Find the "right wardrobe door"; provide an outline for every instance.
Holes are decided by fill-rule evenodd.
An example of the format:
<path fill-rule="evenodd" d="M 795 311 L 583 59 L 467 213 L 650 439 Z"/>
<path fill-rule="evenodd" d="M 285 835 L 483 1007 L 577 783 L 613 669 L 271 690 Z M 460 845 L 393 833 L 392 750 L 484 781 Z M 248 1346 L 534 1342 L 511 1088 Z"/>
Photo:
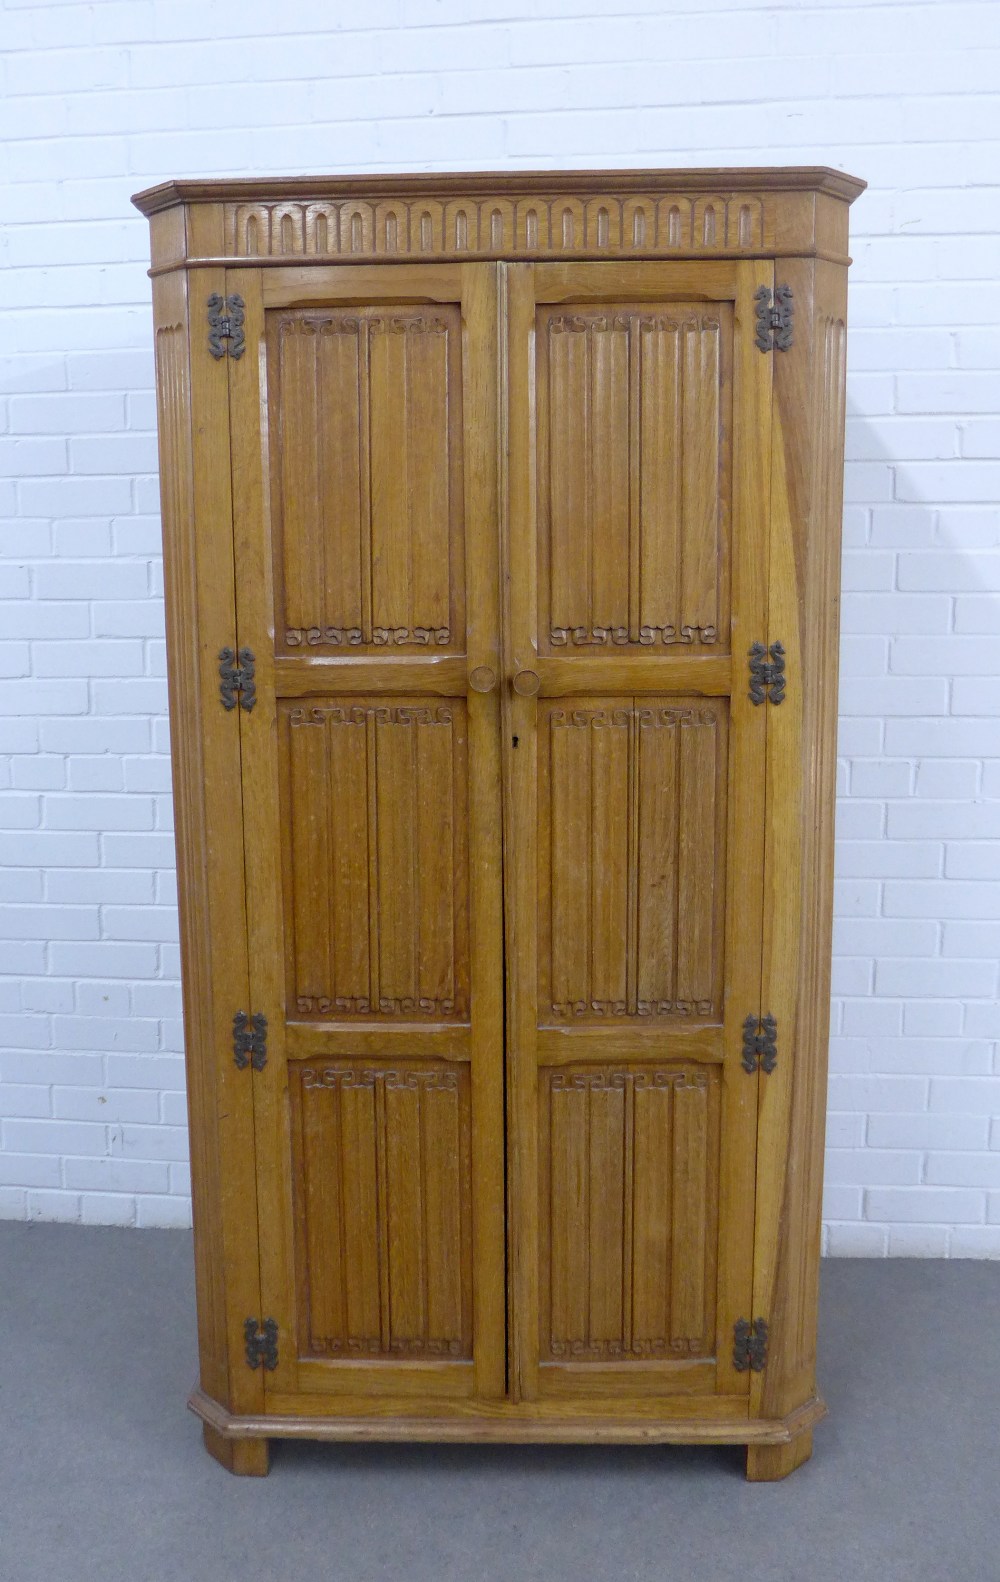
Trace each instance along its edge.
<path fill-rule="evenodd" d="M 772 358 L 755 348 L 754 292 L 774 284 L 771 263 L 753 262 L 514 264 L 499 267 L 508 326 L 504 728 L 508 982 L 508 1140 L 511 1391 L 515 1399 L 562 1402 L 567 1412 L 728 1416 L 748 1410 L 746 1347 L 734 1353 L 734 1325 L 751 1318 L 758 1075 L 743 1032 L 761 1016 L 765 707 L 750 697 L 748 650 L 767 633 L 766 566 Z"/>

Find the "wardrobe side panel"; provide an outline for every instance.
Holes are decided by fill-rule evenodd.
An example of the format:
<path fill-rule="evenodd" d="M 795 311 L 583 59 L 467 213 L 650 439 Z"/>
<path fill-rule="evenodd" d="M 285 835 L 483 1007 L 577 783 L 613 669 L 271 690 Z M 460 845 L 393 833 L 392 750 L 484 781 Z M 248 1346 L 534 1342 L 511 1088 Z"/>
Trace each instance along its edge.
<path fill-rule="evenodd" d="M 846 269 L 832 263 L 785 259 L 775 274 L 793 289 L 795 329 L 792 348 L 774 355 L 774 434 L 768 643 L 782 642 L 786 651 L 786 700 L 768 708 L 765 928 L 762 1013 L 776 1016 L 778 1064 L 761 1084 L 754 1315 L 765 1317 L 769 1327 L 768 1368 L 754 1377 L 753 1409 L 760 1415 L 782 1416 L 815 1394 L 815 1361 L 830 1003 L 841 527 L 843 493 Z"/>
<path fill-rule="evenodd" d="M 235 642 L 227 371 L 209 355 L 205 301 L 210 293 L 224 289 L 221 271 L 171 272 L 154 278 L 153 295 L 173 788 L 174 794 L 201 1387 L 208 1395 L 235 1410 L 258 1410 L 263 1402 L 260 1374 L 246 1367 L 241 1332 L 246 1317 L 259 1315 L 251 1084 L 233 1062 L 233 1014 L 249 1007 L 241 834 L 238 713 L 224 710 L 219 691 L 219 649 Z"/>

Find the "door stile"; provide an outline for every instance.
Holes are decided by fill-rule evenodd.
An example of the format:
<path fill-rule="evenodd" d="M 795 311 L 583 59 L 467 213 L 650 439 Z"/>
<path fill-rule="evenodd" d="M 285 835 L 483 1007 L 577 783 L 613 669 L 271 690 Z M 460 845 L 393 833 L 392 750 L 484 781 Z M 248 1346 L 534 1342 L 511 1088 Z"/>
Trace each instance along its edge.
<path fill-rule="evenodd" d="M 508 891 L 508 870 L 512 825 L 512 809 L 509 743 L 512 732 L 509 651 L 510 587 L 509 536 L 509 500 L 510 418 L 508 321 L 510 296 L 509 265 L 501 260 L 495 265 L 496 295 L 496 370 L 495 374 L 497 485 L 497 528 L 499 563 L 499 746 L 501 783 L 501 895 L 503 942 L 503 1134 L 505 1273 L 505 1393 L 510 1402 L 520 1401 L 515 1295 L 519 1250 L 511 1158 L 511 973 L 509 967 L 511 945 L 511 906 Z"/>
<path fill-rule="evenodd" d="M 481 1398 L 502 1398 L 506 1385 L 506 1264 L 503 1135 L 504 1091 L 503 877 L 500 705 L 502 681 L 498 499 L 498 271 L 495 265 L 470 264 L 462 267 L 465 430 L 467 629 L 469 759 L 470 763 L 469 842 L 471 857 L 471 969 L 475 998 L 471 1031 L 473 1159 L 479 1160 L 473 1174 L 473 1233 L 475 1268 L 473 1315 L 474 1394 Z"/>
<path fill-rule="evenodd" d="M 767 630 L 767 554 L 770 505 L 772 354 L 762 354 L 755 345 L 754 292 L 773 285 L 773 264 L 757 260 L 738 263 L 735 305 L 734 362 L 733 584 L 731 638 L 733 677 L 730 704 L 731 747 L 726 918 L 723 1133 L 730 1141 L 720 1180 L 720 1272 L 717 1316 L 719 1393 L 748 1394 L 751 1374 L 735 1367 L 732 1339 L 735 1320 L 756 1317 L 747 1309 L 752 1300 L 758 1093 L 761 1075 L 744 1072 L 741 1063 L 742 1029 L 745 1016 L 759 1017 L 764 923 L 764 879 L 766 728 L 770 703 L 754 705 L 749 694 L 748 650 Z"/>
<path fill-rule="evenodd" d="M 284 981 L 285 946 L 282 908 L 273 903 L 282 893 L 280 821 L 277 787 L 270 768 L 275 759 L 277 732 L 270 518 L 267 469 L 268 431 L 265 348 L 265 313 L 260 270 L 227 271 L 226 294 L 238 293 L 244 300 L 246 351 L 240 360 L 227 359 L 230 377 L 233 507 L 239 649 L 250 648 L 254 656 L 256 700 L 252 710 L 238 709 L 243 769 L 243 806 L 248 947 L 250 964 L 251 1014 L 265 1014 L 268 1024 L 268 1063 L 264 1070 L 246 1073 L 253 1093 L 262 1319 L 273 1318 L 279 1327 L 278 1364 L 265 1381 L 268 1388 L 293 1391 L 296 1382 L 295 1345 L 289 1343 L 293 1327 L 292 1226 L 272 1223 L 291 1201 L 290 1133 L 285 1074 Z"/>
<path fill-rule="evenodd" d="M 536 1400 L 539 1347 L 535 1317 L 538 1309 L 537 1122 L 538 1088 L 534 1046 L 538 1014 L 536 985 L 537 925 L 535 846 L 537 791 L 533 759 L 537 716 L 536 696 L 514 688 L 514 676 L 536 673 L 537 653 L 532 631 L 537 581 L 534 547 L 534 477 L 532 435 L 534 428 L 534 370 L 533 365 L 534 265 L 501 264 L 506 305 L 503 418 L 505 422 L 506 496 L 501 506 L 504 606 L 504 656 L 503 679 L 505 791 L 504 883 L 507 992 L 507 1106 L 510 1392 L 512 1402 Z"/>

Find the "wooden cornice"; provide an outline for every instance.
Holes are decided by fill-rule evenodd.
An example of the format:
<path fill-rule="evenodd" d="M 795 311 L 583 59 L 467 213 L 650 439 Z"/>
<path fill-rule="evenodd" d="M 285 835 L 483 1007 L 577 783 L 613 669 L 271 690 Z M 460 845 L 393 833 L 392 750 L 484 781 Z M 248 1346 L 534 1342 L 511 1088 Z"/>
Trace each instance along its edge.
<path fill-rule="evenodd" d="M 154 272 L 190 264 L 259 264 L 503 258 L 821 256 L 846 262 L 847 207 L 865 187 L 862 181 L 827 167 L 766 167 L 733 169 L 463 172 L 169 181 L 135 195 L 132 202 L 154 221 Z"/>
<path fill-rule="evenodd" d="M 341 197 L 432 196 L 511 196 L 526 192 L 558 195 L 599 194 L 605 191 L 683 192 L 800 191 L 826 192 L 852 203 L 866 187 L 866 182 L 827 166 L 765 167 L 551 171 L 501 171 L 356 175 L 170 180 L 135 194 L 131 201 L 146 217 L 180 203 L 235 202 L 327 201 Z"/>

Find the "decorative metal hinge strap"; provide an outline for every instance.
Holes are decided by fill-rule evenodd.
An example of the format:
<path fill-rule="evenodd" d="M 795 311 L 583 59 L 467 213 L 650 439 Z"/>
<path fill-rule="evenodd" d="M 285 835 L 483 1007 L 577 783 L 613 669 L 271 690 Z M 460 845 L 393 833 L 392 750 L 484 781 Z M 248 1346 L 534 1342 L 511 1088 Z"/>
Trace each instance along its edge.
<path fill-rule="evenodd" d="M 245 1354 L 248 1366 L 252 1369 L 262 1368 L 272 1372 L 277 1368 L 278 1362 L 277 1337 L 278 1333 L 277 1321 L 268 1317 L 259 1328 L 256 1318 L 248 1317 L 244 1323 Z"/>
<path fill-rule="evenodd" d="M 218 361 L 227 354 L 238 361 L 245 349 L 244 325 L 245 321 L 245 302 L 239 294 L 231 294 L 225 298 L 214 292 L 207 300 L 210 354 Z"/>
<path fill-rule="evenodd" d="M 233 1038 L 234 1060 L 238 1068 L 245 1069 L 250 1063 L 255 1070 L 262 1070 L 267 1062 L 267 1020 L 263 1013 L 255 1013 L 250 1018 L 242 1009 L 233 1016 Z"/>
<path fill-rule="evenodd" d="M 776 1019 L 771 1014 L 759 1019 L 749 1014 L 743 1024 L 742 1066 L 747 1073 L 753 1074 L 759 1066 L 766 1073 L 771 1073 L 777 1065 L 777 1049 L 776 1045 L 777 1029 Z"/>
<path fill-rule="evenodd" d="M 786 351 L 793 343 L 793 313 L 794 309 L 792 289 L 786 285 L 777 285 L 772 296 L 771 289 L 763 285 L 757 290 L 754 297 L 756 321 L 755 345 L 764 353 L 773 350 Z"/>
<path fill-rule="evenodd" d="M 750 677 L 749 698 L 756 706 L 767 699 L 773 704 L 781 704 L 785 694 L 785 650 L 780 642 L 771 643 L 769 650 L 763 643 L 756 642 L 751 645 L 748 653 Z"/>
<path fill-rule="evenodd" d="M 246 647 L 240 649 L 238 655 L 232 648 L 224 647 L 219 654 L 220 697 L 223 707 L 228 711 L 234 709 L 238 700 L 241 707 L 248 712 L 252 710 L 256 701 L 255 676 L 255 657 L 253 651 Z"/>
<path fill-rule="evenodd" d="M 734 1343 L 733 1364 L 736 1371 L 762 1371 L 766 1365 L 767 1353 L 768 1325 L 762 1317 L 749 1322 L 742 1318 L 737 1320 L 734 1326 Z"/>

